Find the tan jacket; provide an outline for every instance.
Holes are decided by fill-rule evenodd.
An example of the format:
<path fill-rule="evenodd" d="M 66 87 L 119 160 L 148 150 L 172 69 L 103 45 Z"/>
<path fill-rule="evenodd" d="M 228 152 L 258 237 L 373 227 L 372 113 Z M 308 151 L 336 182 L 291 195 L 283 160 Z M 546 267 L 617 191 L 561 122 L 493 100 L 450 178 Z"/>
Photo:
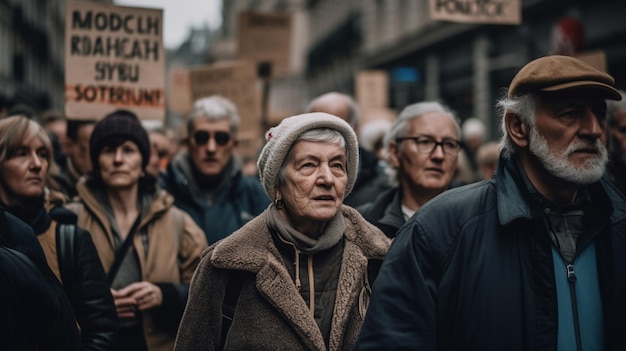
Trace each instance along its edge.
<path fill-rule="evenodd" d="M 233 277 L 233 270 L 245 272 L 226 344 L 224 350 L 326 350 L 323 336 L 306 303 L 298 291 L 272 238 L 268 227 L 266 210 L 235 233 L 210 247 L 205 253 L 192 282 L 188 303 L 180 326 L 175 350 L 219 350 L 222 325 L 222 303 L 229 277 Z M 391 241 L 378 229 L 364 220 L 357 211 L 347 206 L 342 206 L 344 220 L 344 247 L 329 340 L 329 350 L 351 350 L 356 342 L 369 300 L 368 265 L 370 260 L 381 261 L 388 250 Z"/>
<path fill-rule="evenodd" d="M 189 284 L 193 275 L 194 271 L 200 260 L 202 251 L 208 246 L 204 233 L 195 223 L 191 217 L 179 209 L 173 206 L 174 198 L 166 192 L 162 190 L 152 202 L 149 210 L 142 220 L 138 228 L 138 232 L 147 227 L 148 239 L 148 248 L 146 257 L 140 234 L 133 237 L 133 245 L 139 259 L 143 280 L 155 283 Z M 90 232 L 104 268 L 107 274 L 115 259 L 115 247 L 113 233 L 110 227 L 107 215 L 93 192 L 88 188 L 84 182 L 80 182 L 77 187 L 81 202 L 70 204 L 67 207 L 79 215 L 78 226 L 84 228 Z M 149 351 L 172 350 L 176 334 L 176 330 L 167 330 L 160 328 L 154 321 L 154 311 L 143 311 L 143 325 Z"/>

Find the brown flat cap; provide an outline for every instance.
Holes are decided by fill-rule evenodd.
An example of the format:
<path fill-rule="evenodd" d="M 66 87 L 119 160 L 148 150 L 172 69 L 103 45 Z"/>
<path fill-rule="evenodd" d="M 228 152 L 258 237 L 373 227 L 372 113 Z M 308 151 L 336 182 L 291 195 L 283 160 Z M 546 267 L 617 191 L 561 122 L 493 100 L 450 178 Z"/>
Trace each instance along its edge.
<path fill-rule="evenodd" d="M 509 87 L 508 93 L 509 97 L 517 97 L 531 93 L 542 91 L 543 92 L 552 92 L 583 88 L 592 89 L 596 89 L 602 93 L 606 99 L 617 100 L 621 100 L 621 96 L 614 86 L 614 79 L 609 75 L 574 57 L 558 55 L 553 55 L 536 59 L 524 66 L 516 75 L 513 79 Z"/>

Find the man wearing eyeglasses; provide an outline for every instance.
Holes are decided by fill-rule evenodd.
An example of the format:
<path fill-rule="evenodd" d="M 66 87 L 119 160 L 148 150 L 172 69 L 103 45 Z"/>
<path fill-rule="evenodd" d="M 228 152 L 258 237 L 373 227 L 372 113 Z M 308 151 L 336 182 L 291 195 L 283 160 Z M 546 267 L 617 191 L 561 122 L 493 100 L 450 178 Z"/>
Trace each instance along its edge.
<path fill-rule="evenodd" d="M 421 208 L 399 231 L 380 269 L 356 349 L 361 350 L 426 350 L 537 351 L 626 350 L 626 200 L 612 184 L 602 177 L 609 159 L 606 147 L 606 99 L 621 100 L 611 76 L 573 57 L 554 55 L 535 59 L 520 69 L 512 80 L 507 93 L 498 103 L 502 118 L 502 150 L 495 175 L 487 180 L 446 191 Z"/>
<path fill-rule="evenodd" d="M 384 138 L 384 144 L 388 154 L 389 161 L 396 173 L 392 177 L 396 186 L 378 195 L 374 201 L 357 208 L 367 220 L 377 226 L 390 238 L 394 238 L 398 230 L 422 205 L 447 189 L 453 178 L 460 145 L 459 139 L 460 127 L 452 112 L 437 102 L 421 102 L 405 107 Z"/>
<path fill-rule="evenodd" d="M 175 205 L 190 214 L 205 233 L 208 243 L 211 244 L 231 234 L 265 209 L 269 204 L 269 199 L 256 178 L 245 176 L 241 172 L 242 163 L 234 154 L 237 144 L 237 133 L 240 121 L 236 108 L 232 102 L 220 96 L 210 96 L 196 101 L 187 123 L 187 151 L 174 158 L 169 164 L 166 173 L 161 179 L 161 186 L 175 197 Z"/>

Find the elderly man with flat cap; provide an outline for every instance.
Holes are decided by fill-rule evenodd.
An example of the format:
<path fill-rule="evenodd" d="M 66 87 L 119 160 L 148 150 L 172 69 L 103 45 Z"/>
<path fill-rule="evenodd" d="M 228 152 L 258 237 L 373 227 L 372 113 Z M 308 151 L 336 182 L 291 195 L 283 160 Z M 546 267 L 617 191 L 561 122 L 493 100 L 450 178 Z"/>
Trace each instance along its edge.
<path fill-rule="evenodd" d="M 502 151 L 495 176 L 489 180 L 447 191 L 427 204 L 401 228 L 380 270 L 356 349 L 431 350 L 626 350 L 626 218 L 625 200 L 612 185 L 602 178 L 607 163 L 606 136 L 606 99 L 620 100 L 612 77 L 572 57 L 548 56 L 529 62 L 513 79 L 506 95 L 498 104 L 502 112 Z"/>

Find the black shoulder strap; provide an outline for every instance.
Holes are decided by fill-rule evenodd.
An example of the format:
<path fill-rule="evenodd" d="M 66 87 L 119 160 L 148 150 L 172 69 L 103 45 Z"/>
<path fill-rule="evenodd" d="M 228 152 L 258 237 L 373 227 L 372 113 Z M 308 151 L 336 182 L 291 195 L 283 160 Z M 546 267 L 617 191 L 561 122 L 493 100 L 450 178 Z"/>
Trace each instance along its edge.
<path fill-rule="evenodd" d="M 72 290 L 70 287 L 74 284 L 73 278 L 75 274 L 75 237 L 77 216 L 68 210 L 61 207 L 56 207 L 50 210 L 50 215 L 57 223 L 55 235 L 56 237 L 57 259 L 62 283 L 66 291 L 69 295 Z"/>
<path fill-rule="evenodd" d="M 120 248 L 116 252 L 115 258 L 113 263 L 107 275 L 107 281 L 110 287 L 114 279 L 121 266 L 122 263 L 129 249 L 132 245 L 134 235 L 137 230 L 139 225 L 141 221 L 141 216 L 138 216 L 130 230 L 125 240 Z"/>
<path fill-rule="evenodd" d="M 234 317 L 235 310 L 242 287 L 244 272 L 242 271 L 231 271 L 228 277 L 223 304 L 222 305 L 222 326 L 221 335 L 220 350 L 224 349 L 226 339 Z"/>

